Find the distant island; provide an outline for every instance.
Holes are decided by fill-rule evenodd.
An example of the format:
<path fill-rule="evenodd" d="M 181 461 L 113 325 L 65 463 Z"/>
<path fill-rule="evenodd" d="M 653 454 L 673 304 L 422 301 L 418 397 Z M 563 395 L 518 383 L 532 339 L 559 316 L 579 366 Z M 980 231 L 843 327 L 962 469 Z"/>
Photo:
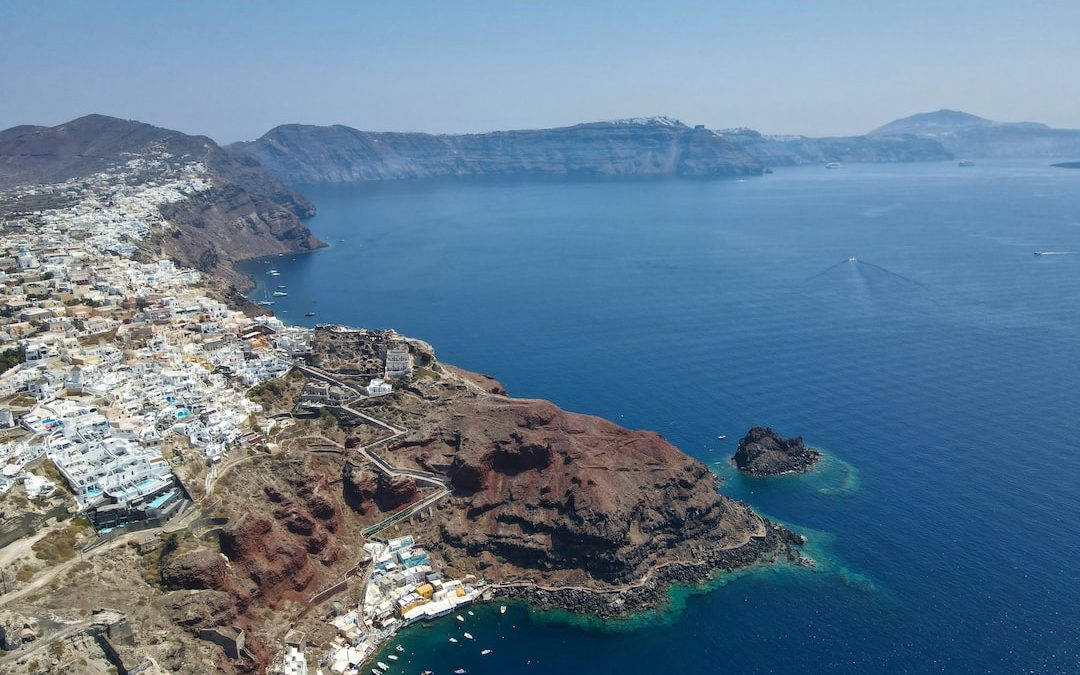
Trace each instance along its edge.
<path fill-rule="evenodd" d="M 761 477 L 805 472 L 811 470 L 821 458 L 821 454 L 818 450 L 805 446 L 802 437 L 783 438 L 770 428 L 755 426 L 741 439 L 733 459 L 739 470 L 751 475 Z"/>
<path fill-rule="evenodd" d="M 938 161 L 964 158 L 1062 157 L 1080 154 L 1080 130 L 1064 130 L 1030 122 L 1002 123 L 958 111 L 942 110 L 898 119 L 861 136 L 815 138 L 798 135 L 772 135 L 745 128 L 714 130 L 665 117 L 648 117 L 589 123 L 560 128 L 449 135 L 408 132 L 367 132 L 342 125 L 324 126 L 293 124 L 277 126 L 256 140 L 231 144 L 227 150 L 256 160 L 286 184 L 344 183 L 360 181 L 479 176 L 638 176 L 727 177 L 763 174 L 773 167 L 809 164 Z"/>
<path fill-rule="evenodd" d="M 255 141 L 231 144 L 228 150 L 253 158 L 288 185 L 461 176 L 546 175 L 553 176 L 649 176 L 726 177 L 764 174 L 766 167 L 835 162 L 878 162 L 950 160 L 954 156 L 935 140 L 912 137 L 879 137 L 859 136 L 814 139 L 802 136 L 770 136 L 748 129 L 710 130 L 701 125 L 692 127 L 664 116 L 589 123 L 553 129 L 502 131 L 478 134 L 448 135 L 402 132 L 367 132 L 341 125 L 317 126 L 294 124 L 277 126 Z"/>
<path fill-rule="evenodd" d="M 944 109 L 935 112 L 921 113 L 892 122 L 870 132 L 868 136 L 876 138 L 885 137 L 907 136 L 933 140 L 957 157 L 980 158 L 1015 158 L 1064 157 L 1080 155 L 1080 130 L 1053 128 L 1045 124 L 1034 122 L 998 122 L 964 112 Z"/>

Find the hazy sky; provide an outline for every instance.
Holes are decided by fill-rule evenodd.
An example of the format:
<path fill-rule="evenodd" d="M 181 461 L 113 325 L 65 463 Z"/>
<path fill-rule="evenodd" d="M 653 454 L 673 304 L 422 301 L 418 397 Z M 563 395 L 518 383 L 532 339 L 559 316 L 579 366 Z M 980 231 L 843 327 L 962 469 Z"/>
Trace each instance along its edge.
<path fill-rule="evenodd" d="M 1080 1 L 892 0 L 639 2 L 635 0 L 576 2 L 473 1 L 211 2 L 62 2 L 2 0 L 0 4 L 0 128 L 27 123 L 52 125 L 92 111 L 212 136 L 220 142 L 254 138 L 279 123 L 345 124 L 367 130 L 476 131 L 554 126 L 612 118 L 663 114 L 714 128 L 749 126 L 766 132 L 829 135 L 862 133 L 899 116 L 948 106 L 1000 120 L 1031 120 L 1080 129 Z"/>

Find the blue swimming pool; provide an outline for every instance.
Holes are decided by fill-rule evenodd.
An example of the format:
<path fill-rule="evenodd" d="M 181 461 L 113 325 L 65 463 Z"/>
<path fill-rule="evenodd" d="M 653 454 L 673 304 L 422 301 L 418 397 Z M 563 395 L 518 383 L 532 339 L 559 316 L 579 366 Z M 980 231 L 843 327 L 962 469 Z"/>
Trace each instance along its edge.
<path fill-rule="evenodd" d="M 169 500 L 175 492 L 171 490 L 159 496 L 150 502 L 149 502 L 148 506 L 152 508 L 159 508 Z"/>

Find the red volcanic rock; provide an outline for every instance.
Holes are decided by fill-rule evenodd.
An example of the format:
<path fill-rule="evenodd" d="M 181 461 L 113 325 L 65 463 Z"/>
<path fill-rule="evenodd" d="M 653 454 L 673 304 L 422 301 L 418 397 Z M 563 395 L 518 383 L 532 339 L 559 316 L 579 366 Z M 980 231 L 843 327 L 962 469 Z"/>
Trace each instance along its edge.
<path fill-rule="evenodd" d="M 361 513 L 367 513 L 373 503 L 383 512 L 392 511 L 419 498 L 419 493 L 415 480 L 406 476 L 389 476 L 385 474 L 362 468 L 350 462 L 345 465 L 343 472 L 344 495 L 346 503 Z"/>
<path fill-rule="evenodd" d="M 232 582 L 227 579 L 227 566 L 225 560 L 218 552 L 203 549 L 182 554 L 169 558 L 161 571 L 161 578 L 166 587 L 177 589 L 207 589 L 222 590 Z"/>
<path fill-rule="evenodd" d="M 378 490 L 375 497 L 380 509 L 384 511 L 392 511 L 417 499 L 419 494 L 415 480 L 409 477 L 403 476 L 389 477 L 381 474 L 378 481 Z"/>
<path fill-rule="evenodd" d="M 225 528 L 221 536 L 222 551 L 228 556 L 233 569 L 237 570 L 253 584 L 252 592 L 272 601 L 284 590 L 303 591 L 317 574 L 309 557 L 305 539 L 288 535 L 286 529 L 275 521 L 264 516 L 247 514 Z"/>
<path fill-rule="evenodd" d="M 598 418 L 568 413 L 545 401 L 477 397 L 456 400 L 446 425 L 437 432 L 442 443 L 453 448 L 448 472 L 455 488 L 450 509 L 440 510 L 443 543 L 475 556 L 486 550 L 522 568 L 585 570 L 590 576 L 609 581 L 625 580 L 640 574 L 645 566 L 683 543 L 716 547 L 741 545 L 761 525 L 748 507 L 718 494 L 713 473 L 654 433 L 628 430 Z M 413 439 L 407 441 L 413 448 L 434 445 Z"/>

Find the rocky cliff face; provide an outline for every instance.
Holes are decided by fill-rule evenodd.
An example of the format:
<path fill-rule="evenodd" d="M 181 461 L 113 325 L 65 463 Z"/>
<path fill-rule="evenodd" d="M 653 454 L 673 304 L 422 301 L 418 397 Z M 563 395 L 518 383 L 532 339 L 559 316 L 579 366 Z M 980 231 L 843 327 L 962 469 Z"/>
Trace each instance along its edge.
<path fill-rule="evenodd" d="M 182 539 L 177 548 L 161 554 L 161 583 L 167 591 L 162 606 L 176 624 L 196 634 L 199 629 L 235 626 L 253 630 L 247 643 L 256 660 L 220 663 L 219 672 L 240 671 L 262 672 L 270 656 L 261 641 L 259 629 L 264 626 L 266 613 L 290 602 L 303 602 L 355 561 L 355 551 L 348 552 L 348 544 L 355 544 L 344 524 L 340 488 L 331 484 L 336 480 L 335 469 L 300 460 L 280 460 L 257 462 L 232 483 L 228 500 L 221 505 L 227 521 L 220 530 L 208 532 L 201 540 Z"/>
<path fill-rule="evenodd" d="M 343 496 L 346 503 L 362 515 L 372 512 L 372 506 L 376 506 L 381 512 L 391 512 L 416 500 L 419 496 L 416 480 L 403 476 L 390 477 L 380 472 L 364 468 L 350 461 L 346 463 L 343 472 Z"/>
<path fill-rule="evenodd" d="M 629 431 L 598 418 L 568 413 L 547 402 L 484 398 L 461 402 L 441 438 L 456 446 L 448 472 L 457 490 L 441 525 L 444 544 L 472 555 L 491 554 L 523 569 L 584 571 L 589 577 L 610 583 L 638 578 L 662 557 L 676 557 L 694 547 L 710 548 L 744 545 L 762 522 L 747 506 L 719 495 L 712 472 L 654 433 Z"/>
<path fill-rule="evenodd" d="M 240 280 L 229 264 L 243 258 L 306 250 L 322 245 L 300 221 L 314 214 L 314 208 L 307 200 L 287 188 L 252 159 L 228 153 L 206 136 L 192 136 L 142 123 L 99 115 L 89 115 L 55 127 L 20 126 L 0 132 L 0 188 L 26 184 L 53 183 L 76 179 L 88 179 L 95 173 L 122 168 L 130 181 L 148 182 L 168 178 L 186 164 L 202 163 L 210 188 L 163 207 L 160 214 L 172 226 L 145 243 L 150 254 L 170 256 L 183 264 L 236 281 Z"/>
<path fill-rule="evenodd" d="M 495 175 L 692 176 L 735 176 L 761 173 L 761 163 L 736 145 L 703 128 L 691 128 L 667 117 L 585 124 L 555 129 L 510 131 L 463 135 L 434 135 L 418 133 L 379 133 L 359 131 L 345 126 L 286 125 L 275 128 L 256 141 L 233 144 L 229 150 L 256 158 L 263 166 L 288 183 L 331 183 L 389 179 Z"/>
<path fill-rule="evenodd" d="M 797 437 L 785 439 L 768 427 L 752 427 L 740 441 L 733 458 L 738 469 L 753 476 L 769 476 L 809 471 L 822 455 L 815 449 L 806 447 L 801 437 Z"/>
<path fill-rule="evenodd" d="M 813 138 L 801 136 L 766 136 L 750 129 L 724 133 L 731 141 L 737 143 L 767 166 L 777 166 L 811 164 L 824 164 L 830 162 L 861 163 L 935 161 L 953 159 L 954 155 L 935 139 L 912 136 L 885 136 L 879 137 L 863 136 L 820 138 Z"/>

